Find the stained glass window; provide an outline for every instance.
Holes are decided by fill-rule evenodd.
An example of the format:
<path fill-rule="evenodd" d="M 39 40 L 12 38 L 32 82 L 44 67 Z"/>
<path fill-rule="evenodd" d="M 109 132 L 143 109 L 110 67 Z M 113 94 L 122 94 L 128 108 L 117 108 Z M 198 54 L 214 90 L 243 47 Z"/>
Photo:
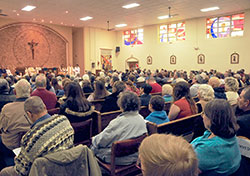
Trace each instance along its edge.
<path fill-rule="evenodd" d="M 185 23 L 183 22 L 179 23 L 165 25 L 161 25 L 160 27 L 159 36 L 160 42 L 170 42 L 182 40 L 185 40 Z"/>
<path fill-rule="evenodd" d="M 123 32 L 124 44 L 128 46 L 133 45 L 138 45 L 143 44 L 143 29 L 135 29 L 133 30 L 127 30 Z"/>
<path fill-rule="evenodd" d="M 243 36 L 244 28 L 244 13 L 240 14 L 239 14 L 228 16 L 219 17 L 207 19 L 207 30 L 206 32 L 207 38 L 222 38 L 226 37 Z"/>

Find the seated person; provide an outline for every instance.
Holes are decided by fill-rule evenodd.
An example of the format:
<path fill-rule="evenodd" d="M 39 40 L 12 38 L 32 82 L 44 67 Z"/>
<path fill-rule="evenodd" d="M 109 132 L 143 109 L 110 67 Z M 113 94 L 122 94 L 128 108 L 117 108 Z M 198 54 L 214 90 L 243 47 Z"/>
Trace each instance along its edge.
<path fill-rule="evenodd" d="M 81 88 L 79 84 L 75 82 L 70 82 L 67 86 L 66 93 L 67 99 L 66 97 L 65 103 L 64 103 L 60 106 L 60 110 L 59 114 L 63 114 L 63 115 L 67 116 L 67 117 L 71 123 L 84 121 L 90 119 L 86 117 L 89 117 L 94 111 L 94 107 L 91 107 L 91 104 L 87 101 Z"/>
<path fill-rule="evenodd" d="M 47 84 L 47 78 L 42 74 L 41 74 L 37 76 L 35 82 L 36 86 L 36 90 L 32 92 L 31 96 L 39 96 L 43 101 L 46 106 L 47 110 L 49 110 L 55 108 L 57 102 L 57 98 L 55 93 L 52 92 L 47 90 L 46 88 Z"/>
<path fill-rule="evenodd" d="M 150 92 L 152 91 L 152 87 L 148 84 L 143 84 L 141 90 L 143 93 L 140 97 L 141 102 L 141 106 L 148 106 L 149 104 L 149 102 L 151 98 Z"/>
<path fill-rule="evenodd" d="M 142 142 L 139 148 L 139 159 L 141 163 L 141 169 L 144 176 L 198 176 L 198 160 L 194 151 L 191 144 L 188 143 L 184 138 L 175 136 L 170 134 L 166 135 L 167 134 L 153 134 L 153 135 L 146 137 Z"/>
<path fill-rule="evenodd" d="M 156 82 L 154 77 L 152 76 L 150 76 L 148 80 L 146 82 L 152 87 L 152 91 L 149 93 L 161 93 L 162 92 L 162 88 L 161 85 L 160 85 Z"/>
<path fill-rule="evenodd" d="M 162 87 L 162 95 L 165 101 L 165 102 L 169 102 L 173 101 L 173 96 L 172 98 L 173 91 L 173 87 L 169 84 L 164 84 Z"/>
<path fill-rule="evenodd" d="M 0 140 L 0 163 L 2 163 L 0 166 L 0 170 L 5 167 L 8 166 L 14 165 L 14 156 L 15 156 L 12 150 L 20 147 L 21 140 L 23 135 L 29 130 L 31 125 L 31 121 L 29 120 L 25 111 L 24 110 L 24 103 L 26 99 L 30 96 L 30 92 L 31 88 L 30 84 L 27 80 L 23 79 L 21 79 L 15 84 L 15 88 L 14 90 L 16 97 L 16 101 L 11 103 L 6 104 L 3 108 L 0 115 L 0 129 L 1 133 Z"/>
<path fill-rule="evenodd" d="M 90 94 L 88 98 L 87 99 L 88 101 L 99 100 L 99 99 L 103 99 L 107 96 L 111 94 L 111 93 L 106 90 L 105 84 L 104 80 L 103 80 L 100 78 L 94 82 L 94 92 Z"/>
<path fill-rule="evenodd" d="M 10 89 L 8 81 L 4 79 L 0 79 L 0 113 L 2 108 L 5 104 L 15 101 L 15 95 L 9 94 Z"/>
<path fill-rule="evenodd" d="M 120 141 L 122 140 L 135 138 L 147 133 L 146 125 L 144 121 L 144 118 L 140 115 L 138 111 L 140 107 L 140 101 L 138 97 L 135 93 L 129 92 L 124 92 L 118 100 L 118 105 L 123 112 L 116 118 L 110 122 L 108 126 L 99 134 L 92 138 L 92 144 L 91 148 L 97 157 L 107 163 L 111 163 L 111 151 L 112 143 L 116 141 Z M 134 154 L 122 157 L 116 158 L 116 165 L 128 165 L 136 162 L 138 157 L 138 153 L 134 153 Z"/>
<path fill-rule="evenodd" d="M 92 93 L 93 91 L 92 85 L 91 84 L 89 80 L 83 80 L 82 83 L 82 89 L 85 94 L 88 93 Z"/>
<path fill-rule="evenodd" d="M 136 87 L 132 81 L 128 80 L 126 83 L 126 90 L 129 91 L 136 93 L 139 97 L 140 94 L 140 90 Z"/>
<path fill-rule="evenodd" d="M 250 105 L 250 86 L 249 86 L 245 88 L 244 88 L 241 93 L 238 99 L 238 107 L 242 112 L 238 114 L 237 115 L 237 123 L 239 124 L 240 128 L 237 132 L 237 135 L 244 136 L 250 139 Z"/>
<path fill-rule="evenodd" d="M 151 122 L 158 124 L 156 125 L 164 123 L 169 122 L 169 119 L 166 113 L 167 112 L 163 110 L 164 108 L 165 102 L 163 98 L 161 96 L 157 95 L 158 96 L 154 96 L 150 99 L 149 106 L 149 110 L 151 111 L 150 115 L 147 116 L 145 120 L 147 120 Z"/>
<path fill-rule="evenodd" d="M 47 112 L 46 107 L 41 98 L 37 96 L 32 96 L 25 101 L 24 106 L 24 111 L 27 113 L 28 117 L 33 123 L 30 129 L 23 137 L 21 143 L 21 150 L 19 155 L 15 159 L 15 166 L 11 166 L 4 169 L 0 172 L 0 175 L 10 175 L 15 176 L 24 175 L 28 175 L 33 162 L 37 158 L 45 155 L 51 153 L 63 150 L 70 149 L 73 145 L 73 141 L 74 131 L 66 117 L 61 115 L 56 115 L 50 116 Z"/>
<path fill-rule="evenodd" d="M 174 99 L 174 103 L 171 105 L 170 110 L 168 116 L 170 120 L 180 119 L 181 118 L 192 115 L 197 113 L 197 108 L 193 99 L 191 98 L 190 93 L 189 85 L 187 82 L 181 81 L 177 83 L 176 84 L 173 91 L 174 91 L 173 95 Z"/>
<path fill-rule="evenodd" d="M 209 80 L 208 84 L 214 89 L 214 95 L 216 99 L 223 99 L 227 100 L 226 94 L 225 93 L 225 89 L 224 87 L 220 87 L 221 85 L 220 79 L 216 77 L 211 77 Z"/>
<path fill-rule="evenodd" d="M 232 106 L 236 106 L 237 104 L 237 100 L 239 97 L 238 91 L 239 89 L 239 84 L 237 80 L 238 79 L 236 79 L 232 77 L 229 77 L 225 78 L 225 91 L 227 99 Z"/>
<path fill-rule="evenodd" d="M 236 122 L 236 119 L 234 115 L 233 110 L 230 104 L 226 100 L 220 99 L 214 99 L 207 103 L 204 110 L 203 119 L 204 124 L 207 131 L 204 132 L 203 136 L 197 138 L 193 140 L 191 144 L 192 144 L 197 155 L 199 162 L 199 168 L 204 176 L 223 175 L 230 175 L 234 173 L 239 169 L 241 160 L 241 155 L 239 149 L 238 143 L 236 137 L 236 132 L 239 127 Z"/>
<path fill-rule="evenodd" d="M 121 81 L 116 81 L 113 85 L 112 90 L 112 94 L 106 97 L 104 102 L 103 103 L 102 107 L 100 111 L 101 113 L 106 112 L 115 111 L 120 109 L 117 104 L 117 101 L 119 97 L 120 93 L 122 93 L 126 88 L 125 84 Z"/>

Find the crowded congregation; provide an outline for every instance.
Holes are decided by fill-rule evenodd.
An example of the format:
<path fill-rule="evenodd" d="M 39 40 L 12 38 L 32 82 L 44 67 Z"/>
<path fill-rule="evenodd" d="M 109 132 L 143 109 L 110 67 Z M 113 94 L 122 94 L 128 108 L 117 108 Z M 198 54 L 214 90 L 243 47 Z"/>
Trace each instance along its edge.
<path fill-rule="evenodd" d="M 128 1 L 123 0 L 97 1 L 77 0 L 70 2 L 53 0 L 35 1 L 13 0 L 13 2 L 0 1 L 0 159 L 0 176 L 246 176 L 250 175 L 250 71 L 248 42 L 250 38 L 250 0 L 229 1 L 225 0 L 217 1 L 168 0 Z"/>

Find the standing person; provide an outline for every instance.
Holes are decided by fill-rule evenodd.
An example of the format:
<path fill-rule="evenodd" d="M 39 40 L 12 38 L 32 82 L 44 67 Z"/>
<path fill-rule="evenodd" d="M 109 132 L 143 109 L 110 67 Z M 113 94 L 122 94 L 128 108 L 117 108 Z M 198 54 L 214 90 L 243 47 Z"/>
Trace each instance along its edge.
<path fill-rule="evenodd" d="M 46 107 L 43 102 L 41 98 L 36 96 L 34 96 L 27 99 L 24 104 L 24 111 L 27 113 L 28 117 L 33 123 L 30 129 L 23 137 L 21 143 L 21 150 L 19 155 L 15 159 L 15 166 L 8 167 L 4 169 L 0 172 L 0 175 L 10 175 L 14 176 L 21 175 L 28 175 L 33 162 L 37 157 L 41 157 L 47 154 L 59 151 L 64 150 L 70 149 L 73 145 L 73 141 L 74 131 L 69 122 L 65 116 L 59 115 L 50 116 L 47 112 Z"/>
<path fill-rule="evenodd" d="M 170 110 L 168 115 L 170 120 L 180 119 L 181 118 L 192 115 L 197 113 L 197 108 L 194 101 L 191 97 L 190 93 L 189 84 L 183 81 L 177 83 L 176 84 L 173 91 L 174 103 L 171 105 Z"/>
<path fill-rule="evenodd" d="M 47 90 L 46 89 L 46 79 L 45 75 L 41 74 L 37 76 L 35 82 L 37 88 L 36 89 L 34 92 L 32 92 L 31 96 L 39 96 L 43 101 L 46 106 L 47 110 L 49 110 L 55 108 L 57 101 L 57 99 L 56 94 Z"/>
<path fill-rule="evenodd" d="M 192 144 L 199 160 L 199 168 L 204 176 L 221 175 L 230 175 L 234 173 L 239 169 L 241 160 L 241 155 L 239 149 L 238 143 L 235 135 L 237 131 L 238 127 L 232 108 L 229 103 L 225 100 L 221 99 L 214 99 L 206 104 L 203 116 L 203 120 L 206 130 L 202 136 L 197 138 L 192 141 Z"/>

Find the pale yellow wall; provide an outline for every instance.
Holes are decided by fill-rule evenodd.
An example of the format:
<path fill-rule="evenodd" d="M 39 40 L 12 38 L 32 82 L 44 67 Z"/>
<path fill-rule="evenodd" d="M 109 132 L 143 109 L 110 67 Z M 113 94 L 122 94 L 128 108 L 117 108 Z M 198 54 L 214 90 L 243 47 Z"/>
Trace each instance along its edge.
<path fill-rule="evenodd" d="M 100 29 L 86 27 L 83 29 L 84 39 L 84 54 L 85 70 L 90 70 L 95 73 L 95 69 L 100 69 L 101 69 L 100 50 L 101 49 L 112 49 L 112 53 L 113 59 L 112 61 L 114 66 L 118 64 L 116 61 L 115 55 L 116 37 L 116 32 L 112 31 L 108 31 Z M 95 63 L 96 67 L 93 69 L 92 67 L 91 69 L 91 63 Z M 98 64 L 98 60 L 99 62 L 99 67 Z"/>
<path fill-rule="evenodd" d="M 80 74 L 82 75 L 84 72 L 84 49 L 83 44 L 84 40 L 83 35 L 83 28 L 74 28 L 73 31 L 72 35 L 73 41 L 73 65 L 79 64 L 80 70 L 81 71 Z"/>
<path fill-rule="evenodd" d="M 133 55 L 133 57 L 138 58 L 140 67 L 150 69 L 162 68 L 171 70 L 178 69 L 190 70 L 194 69 L 196 70 L 201 69 L 209 70 L 212 68 L 216 69 L 220 71 L 224 71 L 230 68 L 236 70 L 243 68 L 248 72 L 250 72 L 250 65 L 249 61 L 250 49 L 249 45 L 250 37 L 250 10 L 246 10 L 245 13 L 244 37 L 238 37 L 218 39 L 206 39 L 206 18 L 202 18 L 189 20 L 186 20 L 186 40 L 172 43 L 173 44 L 165 43 L 160 43 L 158 40 L 158 25 L 143 27 L 144 31 L 144 44 L 132 47 L 123 45 L 122 31 L 117 32 L 117 46 L 121 46 L 121 50 L 118 56 L 114 58 L 114 68 L 121 70 L 125 70 L 125 60 Z M 234 52 L 238 52 L 240 55 L 240 64 L 230 64 L 230 55 Z M 197 55 L 201 53 L 205 54 L 206 58 L 206 64 L 197 64 Z M 177 65 L 170 65 L 169 57 L 174 54 L 177 58 Z M 153 64 L 147 66 L 146 59 L 150 54 L 153 58 Z M 199 50 L 195 50 L 194 47 L 199 47 Z"/>
<path fill-rule="evenodd" d="M 68 48 L 66 52 L 67 52 L 67 65 L 71 65 L 73 64 L 72 53 L 72 28 L 70 27 L 55 25 L 40 23 L 38 23 L 46 26 L 47 26 L 51 28 L 56 31 L 64 37 L 68 42 L 67 48 Z M 0 26 L 8 25 L 8 24 L 20 22 L 25 22 L 23 21 L 18 21 L 4 18 L 0 18 Z"/>

